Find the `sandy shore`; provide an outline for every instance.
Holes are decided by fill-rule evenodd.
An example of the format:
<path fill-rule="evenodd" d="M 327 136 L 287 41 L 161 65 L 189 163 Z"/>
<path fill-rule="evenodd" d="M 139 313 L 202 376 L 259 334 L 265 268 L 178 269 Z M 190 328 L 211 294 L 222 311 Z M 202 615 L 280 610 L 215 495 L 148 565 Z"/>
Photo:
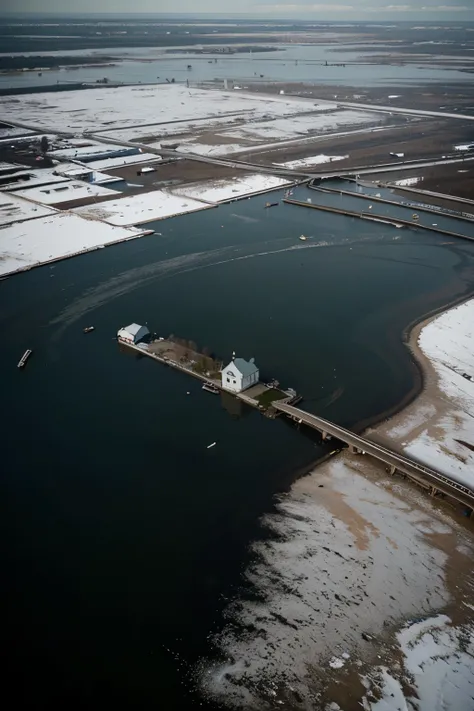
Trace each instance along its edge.
<path fill-rule="evenodd" d="M 224 661 L 198 670 L 199 683 L 206 694 L 239 708 L 272 708 L 359 711 L 427 711 L 471 708 L 474 689 L 474 607 L 471 596 L 474 583 L 474 536 L 471 522 L 457 509 L 430 497 L 408 481 L 387 475 L 380 463 L 344 451 L 299 479 L 262 522 L 270 537 L 253 545 L 253 563 L 245 572 L 245 588 L 228 607 L 226 628 L 213 639 Z M 409 344 L 422 369 L 424 380 L 422 393 L 407 408 L 370 430 L 370 437 L 390 440 L 390 446 L 404 449 L 426 429 L 433 436 L 441 435 L 446 418 L 455 416 L 458 402 L 448 398 L 436 364 L 429 361 L 419 340 L 426 327 L 447 316 L 437 314 L 425 319 L 411 330 Z M 456 316 L 466 303 L 446 312 Z"/>

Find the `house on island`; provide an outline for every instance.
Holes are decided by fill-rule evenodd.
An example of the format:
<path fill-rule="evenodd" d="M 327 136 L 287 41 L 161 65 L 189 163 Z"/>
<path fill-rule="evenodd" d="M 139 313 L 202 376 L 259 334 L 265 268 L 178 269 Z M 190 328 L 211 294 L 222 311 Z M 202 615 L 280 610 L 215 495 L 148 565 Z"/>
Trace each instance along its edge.
<path fill-rule="evenodd" d="M 150 333 L 148 328 L 135 323 L 130 325 L 122 328 L 117 332 L 117 336 L 118 340 L 127 343 L 136 344 L 146 338 Z"/>
<path fill-rule="evenodd" d="M 236 358 L 234 353 L 231 362 L 221 371 L 222 383 L 222 387 L 226 390 L 234 392 L 241 392 L 258 383 L 259 379 L 259 370 L 255 363 L 254 358 L 247 361 L 241 358 Z"/>

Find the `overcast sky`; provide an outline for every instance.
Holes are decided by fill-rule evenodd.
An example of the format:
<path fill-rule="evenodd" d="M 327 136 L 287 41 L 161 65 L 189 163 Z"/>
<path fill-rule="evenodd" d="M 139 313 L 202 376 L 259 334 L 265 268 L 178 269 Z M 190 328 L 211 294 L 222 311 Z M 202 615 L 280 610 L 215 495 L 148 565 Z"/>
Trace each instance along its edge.
<path fill-rule="evenodd" d="M 320 2 L 313 0 L 302 0 L 275 2 L 271 0 L 185 0 L 82 0 L 14 0 L 2 0 L 0 7 L 5 11 L 29 12 L 86 13 L 90 12 L 111 14 L 120 13 L 186 13 L 195 14 L 202 13 L 258 15 L 270 18 L 283 17 L 304 17 L 308 19 L 358 19 L 362 20 L 407 19 L 470 19 L 474 20 L 474 0 L 372 0 L 340 0 Z"/>

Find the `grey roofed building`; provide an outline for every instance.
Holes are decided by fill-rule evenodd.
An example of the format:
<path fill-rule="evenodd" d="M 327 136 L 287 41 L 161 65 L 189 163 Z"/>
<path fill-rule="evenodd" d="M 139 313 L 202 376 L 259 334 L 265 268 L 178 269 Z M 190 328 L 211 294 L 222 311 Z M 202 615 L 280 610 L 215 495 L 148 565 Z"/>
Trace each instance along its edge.
<path fill-rule="evenodd" d="M 142 339 L 149 335 L 149 329 L 145 326 L 134 323 L 131 324 L 118 330 L 117 336 L 120 340 L 128 342 L 137 343 Z"/>
<path fill-rule="evenodd" d="M 259 370 L 255 363 L 252 357 L 249 362 L 242 358 L 234 358 L 233 364 L 241 374 L 245 377 L 250 376 L 259 371 Z"/>

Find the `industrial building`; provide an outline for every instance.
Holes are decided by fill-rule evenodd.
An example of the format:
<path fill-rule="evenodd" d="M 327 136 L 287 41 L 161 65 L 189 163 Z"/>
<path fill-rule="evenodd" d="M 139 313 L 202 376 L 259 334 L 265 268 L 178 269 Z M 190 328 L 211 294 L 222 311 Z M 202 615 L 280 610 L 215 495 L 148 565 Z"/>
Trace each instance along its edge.
<path fill-rule="evenodd" d="M 257 384 L 259 380 L 259 370 L 255 363 L 254 358 L 247 361 L 242 358 L 236 358 L 234 352 L 232 360 L 221 372 L 222 381 L 222 387 L 227 390 L 234 392 L 241 392 L 246 389 Z"/>

